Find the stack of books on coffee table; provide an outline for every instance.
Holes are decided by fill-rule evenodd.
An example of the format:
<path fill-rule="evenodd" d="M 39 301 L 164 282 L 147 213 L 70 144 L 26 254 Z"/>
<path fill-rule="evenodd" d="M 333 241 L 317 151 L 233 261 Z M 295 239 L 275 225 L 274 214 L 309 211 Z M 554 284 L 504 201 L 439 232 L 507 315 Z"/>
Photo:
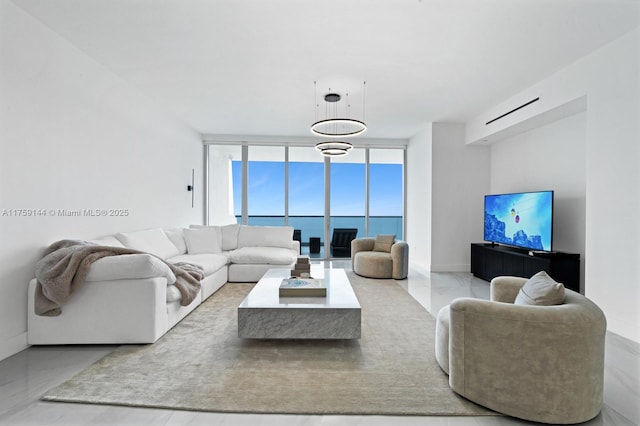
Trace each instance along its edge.
<path fill-rule="evenodd" d="M 286 278 L 282 280 L 279 289 L 279 297 L 326 297 L 327 290 L 323 279 L 303 278 L 297 278 Z"/>
<path fill-rule="evenodd" d="M 294 269 L 291 270 L 291 276 L 294 277 L 310 278 L 310 273 L 311 267 L 309 257 L 303 256 L 297 258 L 297 262 L 294 266 Z"/>

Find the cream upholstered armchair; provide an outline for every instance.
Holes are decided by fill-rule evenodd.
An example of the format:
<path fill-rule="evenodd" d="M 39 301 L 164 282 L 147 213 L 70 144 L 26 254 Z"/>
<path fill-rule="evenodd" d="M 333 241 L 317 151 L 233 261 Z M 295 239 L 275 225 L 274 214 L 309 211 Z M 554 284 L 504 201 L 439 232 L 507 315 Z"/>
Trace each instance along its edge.
<path fill-rule="evenodd" d="M 374 238 L 369 237 L 354 239 L 351 243 L 352 269 L 357 274 L 365 277 L 374 278 L 384 278 L 403 279 L 407 277 L 408 273 L 408 260 L 409 248 L 407 243 L 403 241 L 395 241 L 395 235 L 379 235 Z"/>
<path fill-rule="evenodd" d="M 563 288 L 563 302 L 557 305 L 537 306 L 514 304 L 517 298 L 526 297 L 523 287 L 529 280 L 515 277 L 497 277 L 491 281 L 491 301 L 467 298 L 456 299 L 438 313 L 436 329 L 436 358 L 442 369 L 448 374 L 451 388 L 465 398 L 496 411 L 512 416 L 537 422 L 561 424 L 579 423 L 592 419 L 600 412 L 603 397 L 604 349 L 606 322 L 603 312 L 592 302 L 581 294 Z"/>

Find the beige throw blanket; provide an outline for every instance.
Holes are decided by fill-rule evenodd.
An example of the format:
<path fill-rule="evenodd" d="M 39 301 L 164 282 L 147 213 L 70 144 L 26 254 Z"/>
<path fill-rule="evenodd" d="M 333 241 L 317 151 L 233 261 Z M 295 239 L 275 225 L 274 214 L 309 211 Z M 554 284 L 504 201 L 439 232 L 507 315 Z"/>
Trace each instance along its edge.
<path fill-rule="evenodd" d="M 82 286 L 88 273 L 91 264 L 101 258 L 108 256 L 145 253 L 134 249 L 94 245 L 85 241 L 71 240 L 60 240 L 50 245 L 46 250 L 43 257 L 36 265 L 36 275 L 37 283 L 35 295 L 35 314 L 45 316 L 58 316 L 61 312 L 61 306 L 66 303 L 70 296 Z M 181 293 L 181 306 L 188 306 L 198 294 L 201 286 L 200 282 L 204 276 L 202 270 L 194 265 L 174 265 L 159 258 L 169 267 L 176 277 L 175 285 Z"/>

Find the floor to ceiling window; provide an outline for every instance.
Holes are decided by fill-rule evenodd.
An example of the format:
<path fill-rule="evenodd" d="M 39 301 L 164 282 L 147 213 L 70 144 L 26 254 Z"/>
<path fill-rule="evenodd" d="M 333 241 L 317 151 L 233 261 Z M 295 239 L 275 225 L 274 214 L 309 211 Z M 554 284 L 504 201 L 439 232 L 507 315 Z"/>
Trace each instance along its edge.
<path fill-rule="evenodd" d="M 290 147 L 288 151 L 288 189 L 288 224 L 294 228 L 300 230 L 300 237 L 304 252 L 320 257 L 324 255 L 321 245 L 324 233 L 324 158 L 312 147 Z"/>
<path fill-rule="evenodd" d="M 344 253 L 333 255 L 330 248 L 335 229 L 353 228 L 357 230 L 357 237 L 374 236 L 378 234 L 395 234 L 397 239 L 404 239 L 404 149 L 354 148 L 347 156 L 333 157 L 327 161 L 312 147 L 291 147 L 255 145 L 208 145 L 208 224 L 236 222 L 254 225 L 292 226 L 300 235 L 303 253 L 322 258 L 345 257 Z"/>
<path fill-rule="evenodd" d="M 248 146 L 247 201 L 248 225 L 284 226 L 285 220 L 285 148 L 281 147 L 261 146 Z"/>
<path fill-rule="evenodd" d="M 344 241 L 345 237 L 340 235 L 340 231 L 351 236 L 362 237 L 366 236 L 366 178 L 365 149 L 352 149 L 347 156 L 331 157 L 330 174 L 330 201 L 329 205 L 330 215 L 330 244 L 336 244 L 336 240 L 341 243 L 348 245 L 329 250 L 332 257 L 349 256 L 350 250 L 348 240 Z M 357 230 L 355 234 L 350 233 L 352 228 Z"/>
<path fill-rule="evenodd" d="M 404 196 L 404 151 L 396 149 L 369 149 L 369 216 L 368 231 L 369 235 L 386 234 L 395 234 L 397 239 L 403 239 Z"/>

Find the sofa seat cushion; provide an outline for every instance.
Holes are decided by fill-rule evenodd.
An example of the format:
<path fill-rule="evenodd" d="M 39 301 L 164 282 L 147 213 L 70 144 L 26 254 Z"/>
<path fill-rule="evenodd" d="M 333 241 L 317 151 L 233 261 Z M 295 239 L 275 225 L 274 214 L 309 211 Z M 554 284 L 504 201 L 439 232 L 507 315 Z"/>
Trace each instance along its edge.
<path fill-rule="evenodd" d="M 286 265 L 291 265 L 295 263 L 297 258 L 297 253 L 293 249 L 278 247 L 242 247 L 235 250 L 229 251 L 227 255 L 231 263 L 240 264 L 263 264 Z"/>
<path fill-rule="evenodd" d="M 107 256 L 99 259 L 92 263 L 85 280 L 88 282 L 133 279 L 139 279 L 159 277 L 165 277 L 168 284 L 173 284 L 177 279 L 167 264 L 153 255 L 144 253 L 142 254 L 132 254 L 113 256 Z"/>
<path fill-rule="evenodd" d="M 228 263 L 228 258 L 223 254 L 205 253 L 203 254 L 189 254 L 176 256 L 169 259 L 167 261 L 173 264 L 180 262 L 184 262 L 197 265 L 203 268 L 205 276 L 208 276 L 214 273 L 223 267 Z"/>
<path fill-rule="evenodd" d="M 356 274 L 366 277 L 373 278 L 393 278 L 393 261 L 390 253 L 375 251 L 363 251 L 356 253 L 353 259 L 353 269 Z"/>

